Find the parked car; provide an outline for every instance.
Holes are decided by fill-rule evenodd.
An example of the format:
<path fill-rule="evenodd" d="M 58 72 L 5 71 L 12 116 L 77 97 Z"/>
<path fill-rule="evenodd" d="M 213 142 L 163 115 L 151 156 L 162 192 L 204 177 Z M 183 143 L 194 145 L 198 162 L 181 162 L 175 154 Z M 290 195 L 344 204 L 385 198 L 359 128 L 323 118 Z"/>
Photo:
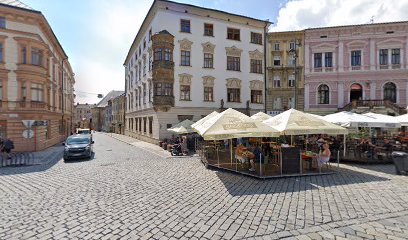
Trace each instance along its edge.
<path fill-rule="evenodd" d="M 91 158 L 93 153 L 93 146 L 94 142 L 90 134 L 76 134 L 78 135 L 69 136 L 63 144 L 65 147 L 63 157 L 65 161 L 68 160 L 76 158 Z"/>

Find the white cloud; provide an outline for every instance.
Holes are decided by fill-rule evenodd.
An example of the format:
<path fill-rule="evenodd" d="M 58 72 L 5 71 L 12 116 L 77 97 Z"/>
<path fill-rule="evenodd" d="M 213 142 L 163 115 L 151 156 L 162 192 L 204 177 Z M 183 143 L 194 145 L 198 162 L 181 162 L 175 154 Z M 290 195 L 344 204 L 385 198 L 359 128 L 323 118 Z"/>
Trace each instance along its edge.
<path fill-rule="evenodd" d="M 402 21 L 408 20 L 408 0 L 321 0 L 295 0 L 288 2 L 280 9 L 275 26 L 271 28 L 271 31 L 281 31 L 298 30 L 315 27 L 319 27 L 345 25 L 362 24 L 369 23 L 373 15 L 375 23 L 381 22 Z"/>

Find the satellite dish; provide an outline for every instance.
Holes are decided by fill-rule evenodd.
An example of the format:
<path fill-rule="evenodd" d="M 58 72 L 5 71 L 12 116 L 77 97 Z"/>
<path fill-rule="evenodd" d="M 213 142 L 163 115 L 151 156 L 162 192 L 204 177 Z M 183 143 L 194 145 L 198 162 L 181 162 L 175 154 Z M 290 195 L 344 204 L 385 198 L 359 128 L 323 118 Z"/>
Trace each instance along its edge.
<path fill-rule="evenodd" d="M 98 94 L 97 97 L 99 98 L 103 98 L 103 94 Z"/>

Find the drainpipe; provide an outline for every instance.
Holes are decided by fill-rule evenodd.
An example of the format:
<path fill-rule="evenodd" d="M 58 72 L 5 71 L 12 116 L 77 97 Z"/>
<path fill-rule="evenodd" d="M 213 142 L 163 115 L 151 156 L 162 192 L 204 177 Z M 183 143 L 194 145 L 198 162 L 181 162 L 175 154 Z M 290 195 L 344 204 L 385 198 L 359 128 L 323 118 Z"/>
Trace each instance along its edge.
<path fill-rule="evenodd" d="M 267 68 L 266 64 L 267 56 L 267 35 L 268 21 L 265 22 L 264 33 L 264 112 L 267 113 Z"/>

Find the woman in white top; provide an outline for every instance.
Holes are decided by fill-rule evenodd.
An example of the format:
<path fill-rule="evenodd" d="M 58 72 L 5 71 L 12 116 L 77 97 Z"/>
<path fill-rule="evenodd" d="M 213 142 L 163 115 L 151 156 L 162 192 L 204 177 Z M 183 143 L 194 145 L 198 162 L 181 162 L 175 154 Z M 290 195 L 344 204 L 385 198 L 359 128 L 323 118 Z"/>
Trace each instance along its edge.
<path fill-rule="evenodd" d="M 320 166 L 328 162 L 329 162 L 331 154 L 329 147 L 330 146 L 326 143 L 325 143 L 322 145 L 323 149 L 320 154 L 319 157 L 319 164 Z"/>

